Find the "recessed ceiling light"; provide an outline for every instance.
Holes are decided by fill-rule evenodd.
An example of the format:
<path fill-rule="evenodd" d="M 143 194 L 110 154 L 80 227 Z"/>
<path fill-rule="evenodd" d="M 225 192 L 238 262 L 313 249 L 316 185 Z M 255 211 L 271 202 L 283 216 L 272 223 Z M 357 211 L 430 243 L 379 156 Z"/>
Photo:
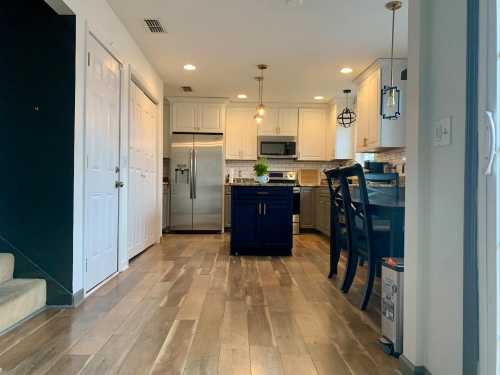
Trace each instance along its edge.
<path fill-rule="evenodd" d="M 324 100 L 325 99 L 324 96 L 316 96 L 315 95 L 314 100 Z"/>
<path fill-rule="evenodd" d="M 247 99 L 247 95 L 245 94 L 238 94 L 237 97 L 239 99 Z"/>
<path fill-rule="evenodd" d="M 195 66 L 191 64 L 186 64 L 185 66 L 184 64 L 184 69 L 188 71 L 192 71 L 196 70 L 196 66 Z"/>
<path fill-rule="evenodd" d="M 349 67 L 345 67 L 343 68 L 339 71 L 343 74 L 349 74 L 353 72 L 353 69 Z"/>

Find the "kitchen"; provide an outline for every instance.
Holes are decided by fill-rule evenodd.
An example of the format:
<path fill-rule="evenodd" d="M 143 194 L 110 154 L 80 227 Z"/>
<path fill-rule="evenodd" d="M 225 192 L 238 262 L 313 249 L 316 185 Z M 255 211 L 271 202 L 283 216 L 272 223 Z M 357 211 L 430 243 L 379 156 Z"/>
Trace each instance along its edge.
<path fill-rule="evenodd" d="M 260 124 L 255 122 L 255 104 L 225 99 L 177 97 L 169 98 L 168 111 L 171 115 L 166 125 L 172 134 L 170 157 L 164 160 L 170 165 L 170 231 L 193 230 L 231 231 L 231 187 L 235 185 L 246 185 L 255 183 L 254 165 L 259 158 L 266 158 L 270 185 L 287 183 L 295 186 L 293 202 L 293 233 L 298 234 L 302 231 L 315 230 L 329 237 L 330 231 L 329 207 L 330 203 L 328 186 L 323 171 L 347 164 L 356 159 L 363 164 L 367 160 L 379 161 L 384 172 L 396 171 L 400 176 L 400 184 L 404 186 L 405 144 L 404 114 L 396 120 L 382 119 L 374 109 L 380 107 L 379 87 L 390 84 L 390 59 L 378 59 L 354 79 L 352 84 L 358 88 L 358 100 L 356 105 L 348 92 L 344 98 L 325 103 L 266 103 L 266 112 Z M 208 184 L 211 196 L 194 199 L 191 189 L 190 170 L 196 164 L 191 156 L 196 153 L 197 146 L 181 149 L 180 144 L 187 144 L 192 141 L 186 133 L 193 134 L 195 139 L 199 139 L 199 150 L 207 150 L 200 144 L 212 141 L 217 142 L 209 159 L 196 157 L 204 166 L 197 166 L 197 172 L 203 174 L 196 180 L 198 196 L 206 190 L 199 184 Z M 196 214 L 197 207 L 187 207 L 181 196 L 193 202 L 210 201 L 214 212 L 212 224 L 195 223 L 202 215 Z M 394 75 L 399 78 L 394 81 L 405 93 L 405 86 L 406 60 L 398 59 L 393 62 Z M 339 125 L 337 118 L 343 110 L 354 108 L 357 116 L 356 126 L 344 127 Z M 191 212 L 182 219 L 176 213 L 176 205 L 182 205 Z M 399 110 L 404 113 L 404 96 Z M 186 220 L 190 223 L 178 223 Z"/>

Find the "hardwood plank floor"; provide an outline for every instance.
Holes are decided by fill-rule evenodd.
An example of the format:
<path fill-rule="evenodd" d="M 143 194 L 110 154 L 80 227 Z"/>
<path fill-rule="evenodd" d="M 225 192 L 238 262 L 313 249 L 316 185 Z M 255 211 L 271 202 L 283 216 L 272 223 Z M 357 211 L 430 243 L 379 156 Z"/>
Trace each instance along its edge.
<path fill-rule="evenodd" d="M 45 311 L 0 338 L 0 374 L 81 375 L 124 374 L 227 375 L 329 375 L 399 374 L 399 361 L 386 355 L 378 345 L 380 313 L 380 282 L 376 283 L 374 295 L 366 312 L 359 311 L 365 269 L 361 268 L 349 294 L 343 295 L 338 288 L 342 278 L 327 279 L 329 265 L 328 240 L 320 235 L 306 234 L 294 236 L 294 255 L 290 257 L 229 257 L 229 235 L 188 235 L 170 234 L 163 237 L 161 244 L 154 246 L 132 261 L 128 270 L 112 279 L 89 297 L 77 309 L 63 310 L 53 309 Z M 345 260 L 343 256 L 338 273 L 343 274 Z"/>

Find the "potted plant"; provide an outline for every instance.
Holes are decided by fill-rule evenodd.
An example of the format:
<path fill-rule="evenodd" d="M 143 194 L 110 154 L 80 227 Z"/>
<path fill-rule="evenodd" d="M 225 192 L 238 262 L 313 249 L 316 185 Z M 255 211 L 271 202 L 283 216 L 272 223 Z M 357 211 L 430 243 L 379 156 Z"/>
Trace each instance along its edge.
<path fill-rule="evenodd" d="M 268 164 L 267 159 L 263 158 L 259 158 L 254 166 L 254 170 L 256 175 L 256 181 L 262 184 L 266 184 L 269 180 L 269 176 L 267 175 L 268 169 Z"/>

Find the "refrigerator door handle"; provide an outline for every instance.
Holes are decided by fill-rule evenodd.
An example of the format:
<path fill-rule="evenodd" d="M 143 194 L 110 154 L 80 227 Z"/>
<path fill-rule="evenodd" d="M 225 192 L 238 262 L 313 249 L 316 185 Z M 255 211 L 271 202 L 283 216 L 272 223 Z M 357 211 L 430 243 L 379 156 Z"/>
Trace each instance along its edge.
<path fill-rule="evenodd" d="M 189 193 L 190 195 L 190 199 L 193 199 L 193 190 L 192 175 L 193 175 L 192 171 L 193 163 L 193 159 L 192 150 L 190 150 L 189 153 L 189 166 L 187 180 L 187 184 L 189 184 L 190 189 Z"/>
<path fill-rule="evenodd" d="M 192 178 L 192 185 L 193 195 L 193 199 L 196 199 L 196 192 L 197 188 L 196 184 L 197 170 L 197 157 L 196 150 L 193 150 L 192 152 L 193 158 L 192 156 L 193 161 Z"/>

